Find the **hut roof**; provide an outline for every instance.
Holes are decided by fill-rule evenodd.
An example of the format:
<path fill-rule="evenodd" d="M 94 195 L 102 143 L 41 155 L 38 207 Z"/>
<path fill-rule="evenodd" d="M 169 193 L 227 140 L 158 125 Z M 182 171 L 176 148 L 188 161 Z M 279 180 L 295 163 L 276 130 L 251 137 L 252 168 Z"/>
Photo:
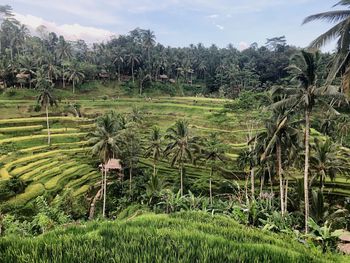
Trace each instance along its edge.
<path fill-rule="evenodd" d="M 102 164 L 99 165 L 99 167 L 103 169 L 104 168 L 108 170 L 122 170 L 122 168 L 121 163 L 119 159 L 116 159 L 112 158 L 114 159 L 109 159 L 109 160 L 105 166 Z"/>
<path fill-rule="evenodd" d="M 346 231 L 342 231 L 341 236 L 340 234 L 339 239 L 343 242 L 350 242 L 350 232 Z"/>
<path fill-rule="evenodd" d="M 17 75 L 16 73 L 16 78 L 21 79 L 26 79 L 30 77 L 30 74 L 22 73 L 18 73 Z"/>
<path fill-rule="evenodd" d="M 159 76 L 159 78 L 164 79 L 168 79 L 168 76 L 164 74 L 163 74 Z"/>

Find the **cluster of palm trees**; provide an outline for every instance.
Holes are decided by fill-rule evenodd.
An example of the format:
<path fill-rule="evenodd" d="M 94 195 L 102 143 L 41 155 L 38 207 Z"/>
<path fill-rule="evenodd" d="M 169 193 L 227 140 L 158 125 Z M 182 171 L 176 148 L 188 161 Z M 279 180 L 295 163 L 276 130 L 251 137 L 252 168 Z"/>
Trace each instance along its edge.
<path fill-rule="evenodd" d="M 285 176 L 285 171 L 291 166 L 298 167 L 301 162 L 304 169 L 304 195 L 305 217 L 305 230 L 308 231 L 309 213 L 309 197 L 312 184 L 317 176 L 320 178 L 320 187 L 322 190 L 324 183 L 324 179 L 327 175 L 333 180 L 336 174 L 348 172 L 348 162 L 339 153 L 336 158 L 335 154 L 340 147 L 331 147 L 332 143 L 328 138 L 324 143 L 315 138 L 314 144 L 310 141 L 311 119 L 313 113 L 325 112 L 335 115 L 339 114 L 334 108 L 335 103 L 345 101 L 345 97 L 335 87 L 324 85 L 318 80 L 319 53 L 303 51 L 292 58 L 292 63 L 288 68 L 296 83 L 296 87 L 287 87 L 289 88 L 276 87 L 271 91 L 274 102 L 270 107 L 272 111 L 272 116 L 266 123 L 266 130 L 253 137 L 250 141 L 254 146 L 249 153 L 250 158 L 245 158 L 241 157 L 241 159 L 250 162 L 250 167 L 252 170 L 256 166 L 274 168 L 278 177 L 280 188 L 280 193 L 281 211 L 282 215 L 287 213 L 287 203 L 288 180 Z M 300 162 L 300 156 L 305 160 Z M 301 123 L 305 123 L 304 127 L 300 126 Z M 305 131 L 301 135 L 301 129 Z M 312 176 L 310 179 L 310 172 Z"/>
<path fill-rule="evenodd" d="M 90 135 L 89 143 L 92 145 L 92 154 L 98 157 L 104 165 L 112 158 L 120 158 L 125 166 L 129 171 L 129 190 L 131 195 L 132 187 L 132 180 L 133 170 L 137 165 L 139 158 L 143 156 L 152 159 L 153 165 L 153 172 L 152 177 L 154 181 L 157 176 L 157 164 L 163 158 L 169 159 L 171 166 L 175 166 L 179 169 L 180 185 L 180 194 L 184 195 L 184 173 L 186 164 L 203 161 L 210 165 L 209 194 L 212 203 L 212 178 L 218 167 L 218 162 L 226 162 L 225 151 L 226 147 L 218 138 L 216 134 L 210 135 L 208 139 L 193 136 L 190 132 L 188 121 L 184 120 L 179 120 L 171 127 L 167 131 L 163 137 L 159 127 L 156 126 L 152 128 L 143 152 L 142 142 L 139 131 L 142 120 L 137 114 L 137 110 L 133 110 L 128 118 L 112 111 L 105 114 L 97 120 L 96 129 Z"/>
<path fill-rule="evenodd" d="M 95 43 L 91 46 L 87 45 L 83 40 L 69 41 L 62 36 L 58 36 L 53 32 L 48 32 L 44 26 L 38 27 L 36 36 L 31 35 L 27 28 L 14 19 L 11 8 L 7 6 L 1 6 L 0 47 L 0 80 L 4 86 L 10 87 L 15 86 L 35 87 L 37 71 L 44 69 L 47 73 L 49 78 L 55 85 L 65 87 L 68 82 L 74 92 L 77 85 L 83 82 L 99 79 L 103 81 L 115 80 L 124 81 L 130 80 L 134 83 L 138 82 L 142 94 L 142 82 L 148 81 L 167 80 L 171 83 L 191 84 L 196 83 L 206 87 L 205 92 L 218 92 L 220 87 L 223 95 L 231 97 L 243 88 L 265 88 L 277 83 L 281 84 L 288 75 L 285 69 L 289 62 L 289 57 L 298 49 L 287 45 L 284 38 L 271 38 L 266 45 L 259 48 L 256 44 L 252 44 L 247 50 L 239 51 L 231 45 L 221 49 L 213 45 L 208 48 L 201 44 L 180 48 L 166 47 L 155 41 L 155 35 L 152 31 L 137 28 L 126 35 L 121 35 L 103 43 Z M 325 61 L 328 59 L 329 55 L 322 55 Z"/>

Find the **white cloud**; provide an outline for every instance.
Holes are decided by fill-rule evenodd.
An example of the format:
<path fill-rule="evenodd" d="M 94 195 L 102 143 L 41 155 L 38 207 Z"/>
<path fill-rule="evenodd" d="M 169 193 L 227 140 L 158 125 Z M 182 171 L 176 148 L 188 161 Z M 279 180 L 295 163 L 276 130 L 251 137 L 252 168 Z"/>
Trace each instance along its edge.
<path fill-rule="evenodd" d="M 241 41 L 238 46 L 238 49 L 241 51 L 246 49 L 250 47 L 249 46 L 248 43 L 244 42 L 245 41 Z"/>
<path fill-rule="evenodd" d="M 218 17 L 218 14 L 211 14 L 213 15 L 210 15 L 207 17 L 213 19 Z"/>
<path fill-rule="evenodd" d="M 94 27 L 84 26 L 76 23 L 72 24 L 65 24 L 59 25 L 54 22 L 48 21 L 36 16 L 28 15 L 24 15 L 16 13 L 15 18 L 23 24 L 24 24 L 33 32 L 35 32 L 36 28 L 42 25 L 46 27 L 49 32 L 54 32 L 59 35 L 63 35 L 66 39 L 70 40 L 74 40 L 83 39 L 87 42 L 91 43 L 96 42 L 101 42 L 111 38 L 111 36 L 116 35 L 112 32 L 107 30 Z"/>
<path fill-rule="evenodd" d="M 215 24 L 216 27 L 221 30 L 224 30 L 224 26 L 217 24 Z"/>
<path fill-rule="evenodd" d="M 66 16 L 67 14 L 74 15 L 77 19 L 81 18 L 89 20 L 92 23 L 102 25 L 111 24 L 115 24 L 120 22 L 117 15 L 109 12 L 111 11 L 105 5 L 111 0 L 48 0 L 15 0 L 26 5 L 31 5 L 42 9 L 51 10 L 51 12 L 63 12 Z"/>

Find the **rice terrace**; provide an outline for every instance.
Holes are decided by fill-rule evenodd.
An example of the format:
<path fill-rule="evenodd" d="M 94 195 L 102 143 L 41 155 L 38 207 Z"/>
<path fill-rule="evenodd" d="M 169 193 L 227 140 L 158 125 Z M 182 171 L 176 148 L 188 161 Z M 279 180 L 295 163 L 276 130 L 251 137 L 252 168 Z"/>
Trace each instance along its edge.
<path fill-rule="evenodd" d="M 290 3 L 239 1 L 220 0 L 215 4 L 204 1 L 165 1 L 156 6 L 147 1 L 138 0 L 133 3 L 103 0 L 99 6 L 97 1 L 64 1 L 32 1 L 0 5 L 0 262 L 277 262 L 350 262 L 350 65 L 349 61 L 350 35 L 350 2 L 346 0 L 317 2 L 313 0 Z M 247 22 L 244 32 L 231 24 L 234 18 Z M 285 28 L 269 19 L 274 11 L 276 22 L 285 19 L 290 26 Z M 250 26 L 251 20 L 259 20 L 260 25 Z M 158 37 L 152 30 L 140 28 L 153 26 Z M 252 30 L 257 34 L 252 36 L 245 31 Z M 241 38 L 251 43 L 235 42 Z"/>

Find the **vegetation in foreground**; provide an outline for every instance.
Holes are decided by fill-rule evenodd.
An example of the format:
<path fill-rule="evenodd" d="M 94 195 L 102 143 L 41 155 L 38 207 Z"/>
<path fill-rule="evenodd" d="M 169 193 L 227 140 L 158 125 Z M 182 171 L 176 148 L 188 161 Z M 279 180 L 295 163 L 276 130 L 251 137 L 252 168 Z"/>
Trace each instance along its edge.
<path fill-rule="evenodd" d="M 285 235 L 278 235 L 245 227 L 226 217 L 220 216 L 214 216 L 201 212 L 185 212 L 168 215 L 161 215 L 147 214 L 136 216 L 137 212 L 128 218 L 116 220 L 112 222 L 104 221 L 96 221 L 87 223 L 62 227 L 36 238 L 25 238 L 21 239 L 9 236 L 0 240 L 0 254 L 3 262 L 53 262 L 124 262 L 259 262 L 346 262 L 346 258 L 339 256 L 327 254 L 323 254 L 313 247 L 311 243 L 307 247 Z"/>

